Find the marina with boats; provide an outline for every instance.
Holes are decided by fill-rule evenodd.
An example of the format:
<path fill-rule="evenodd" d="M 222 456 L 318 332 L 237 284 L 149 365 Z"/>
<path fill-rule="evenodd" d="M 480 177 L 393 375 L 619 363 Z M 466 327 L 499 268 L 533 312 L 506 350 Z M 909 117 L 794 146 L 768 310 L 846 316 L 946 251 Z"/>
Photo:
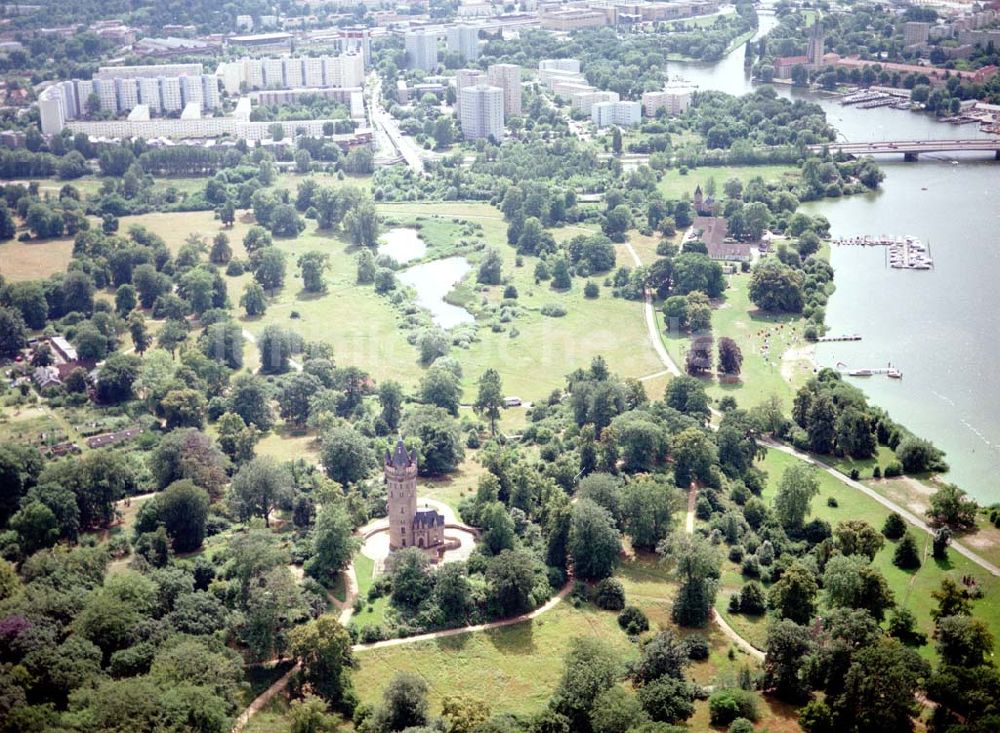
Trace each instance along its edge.
<path fill-rule="evenodd" d="M 894 269 L 921 270 L 933 270 L 933 260 L 930 255 L 929 245 L 925 245 L 921 240 L 911 235 L 899 236 L 877 235 L 860 235 L 851 237 L 835 238 L 832 243 L 839 246 L 882 246 L 887 247 L 887 265 Z"/>

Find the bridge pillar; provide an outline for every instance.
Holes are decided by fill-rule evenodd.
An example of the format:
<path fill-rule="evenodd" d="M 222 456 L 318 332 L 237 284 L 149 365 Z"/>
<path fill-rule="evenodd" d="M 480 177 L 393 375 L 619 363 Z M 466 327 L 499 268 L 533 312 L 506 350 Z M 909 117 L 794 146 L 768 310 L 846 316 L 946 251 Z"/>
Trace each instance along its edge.
<path fill-rule="evenodd" d="M 904 154 L 904 161 L 909 162 L 916 162 L 918 159 L 918 153 L 914 152 L 908 152 Z"/>
<path fill-rule="evenodd" d="M 997 150 L 995 153 L 995 160 L 996 160 L 1000 161 L 1000 150 Z"/>

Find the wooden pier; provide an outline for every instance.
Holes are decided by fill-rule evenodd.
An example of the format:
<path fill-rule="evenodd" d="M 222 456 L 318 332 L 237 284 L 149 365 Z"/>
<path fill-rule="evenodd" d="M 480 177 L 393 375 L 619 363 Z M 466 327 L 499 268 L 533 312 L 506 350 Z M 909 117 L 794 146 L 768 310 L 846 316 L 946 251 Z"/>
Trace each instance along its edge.
<path fill-rule="evenodd" d="M 827 336 L 822 336 L 816 339 L 819 342 L 837 342 L 858 341 L 862 340 L 862 336 L 859 334 L 847 334 L 843 335 Z"/>

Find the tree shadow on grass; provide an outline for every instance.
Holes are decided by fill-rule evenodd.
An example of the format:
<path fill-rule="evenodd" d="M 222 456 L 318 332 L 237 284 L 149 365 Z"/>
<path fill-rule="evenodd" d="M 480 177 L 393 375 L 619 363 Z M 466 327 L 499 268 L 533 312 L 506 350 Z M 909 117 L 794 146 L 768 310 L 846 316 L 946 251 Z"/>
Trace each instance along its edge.
<path fill-rule="evenodd" d="M 534 625 L 532 621 L 527 620 L 519 623 L 485 632 L 489 640 L 497 650 L 505 654 L 531 655 L 537 652 L 537 647 L 533 635 Z M 544 622 L 543 616 L 539 622 Z"/>
<path fill-rule="evenodd" d="M 439 638 L 435 642 L 439 650 L 445 652 L 459 652 L 464 650 L 470 641 L 472 634 L 466 633 L 451 636 Z"/>

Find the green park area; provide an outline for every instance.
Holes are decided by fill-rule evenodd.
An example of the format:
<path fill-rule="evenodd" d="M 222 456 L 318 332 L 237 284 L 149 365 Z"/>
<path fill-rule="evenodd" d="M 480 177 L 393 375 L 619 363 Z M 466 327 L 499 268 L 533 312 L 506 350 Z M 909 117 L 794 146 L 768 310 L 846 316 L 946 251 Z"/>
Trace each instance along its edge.
<path fill-rule="evenodd" d="M 700 186 L 703 192 L 711 189 L 713 180 L 717 196 L 721 196 L 724 183 L 733 178 L 742 181 L 744 185 L 752 178 L 761 177 L 766 184 L 771 183 L 794 181 L 799 178 L 798 167 L 790 165 L 763 165 L 741 166 L 725 165 L 727 166 L 702 166 L 692 169 L 675 167 L 665 170 L 657 185 L 657 189 L 668 199 L 692 198 L 696 188 Z"/>
<path fill-rule="evenodd" d="M 872 563 L 884 576 L 894 595 L 897 606 L 911 611 L 915 616 L 919 630 L 931 636 L 935 627 L 930 613 L 937 603 L 930 594 L 939 588 L 946 577 L 960 584 L 963 578 L 973 578 L 985 597 L 974 603 L 974 613 L 985 622 L 993 634 L 1000 634 L 1000 608 L 989 600 L 997 590 L 1000 580 L 951 548 L 943 561 L 931 557 L 931 536 L 911 527 L 910 531 L 917 541 L 922 563 L 917 570 L 902 570 L 892 563 L 898 541 L 887 540 Z M 811 517 L 823 520 L 834 526 L 841 521 L 862 520 L 880 531 L 890 511 L 881 504 L 823 471 L 816 469 L 820 492 L 811 502 Z M 766 648 L 768 617 L 730 613 L 728 609 L 729 596 L 746 582 L 736 564 L 726 561 L 723 567 L 722 583 L 716 601 L 716 609 L 739 634 L 761 649 Z M 768 482 L 762 496 L 766 503 L 772 503 L 782 474 L 800 460 L 775 449 L 769 449 L 759 466 L 768 473 Z M 918 648 L 921 654 L 931 659 L 934 655 L 933 644 Z"/>

